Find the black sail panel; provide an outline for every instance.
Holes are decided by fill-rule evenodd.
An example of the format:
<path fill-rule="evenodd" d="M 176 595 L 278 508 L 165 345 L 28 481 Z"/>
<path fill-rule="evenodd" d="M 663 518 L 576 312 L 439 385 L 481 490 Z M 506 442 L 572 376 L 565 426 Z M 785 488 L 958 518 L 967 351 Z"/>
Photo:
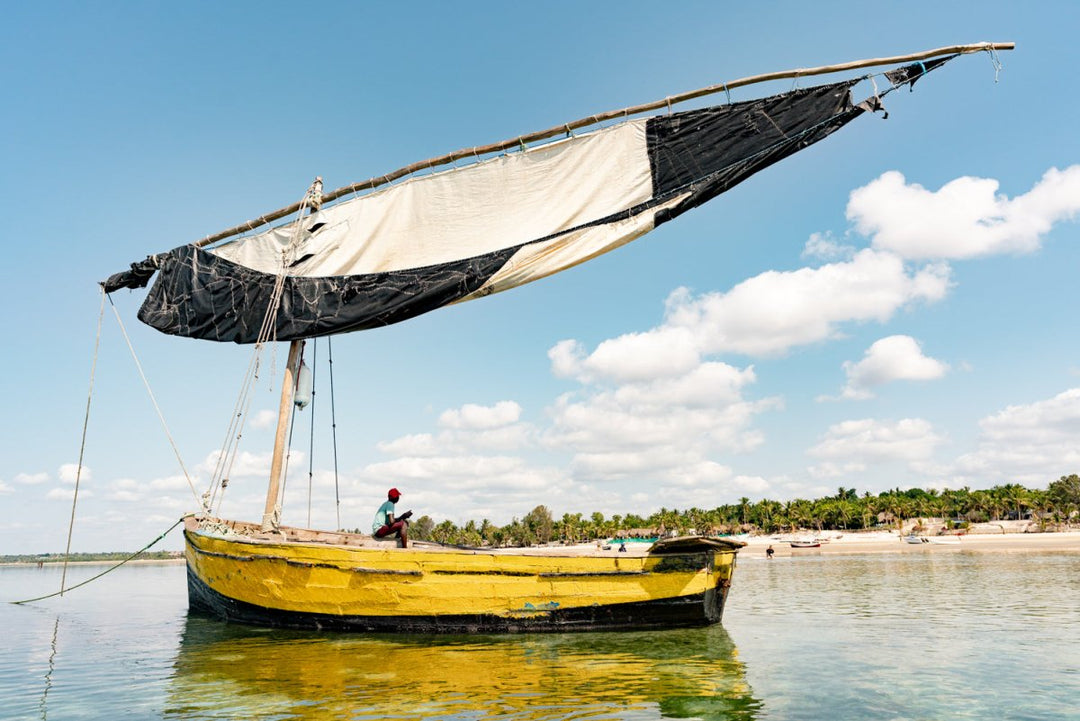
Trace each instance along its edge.
<path fill-rule="evenodd" d="M 661 213 L 656 220 L 658 225 L 708 201 L 759 171 L 824 138 L 862 113 L 862 108 L 852 106 L 850 88 L 856 81 L 819 86 L 757 100 L 654 117 L 649 120 L 647 129 L 651 165 L 657 197 L 692 189 L 689 195 L 675 207 Z"/>
<path fill-rule="evenodd" d="M 208 340 L 256 343 L 285 257 L 286 275 L 270 338 L 289 340 L 363 330 L 399 322 L 451 303 L 472 299 L 537 280 L 620 247 L 668 220 L 711 199 L 760 170 L 824 138 L 864 111 L 851 104 L 851 79 L 747 102 L 631 120 L 590 133 L 419 178 L 322 209 L 319 224 L 302 219 L 204 251 L 189 245 L 158 256 L 108 281 L 108 289 L 144 284 L 156 265 L 158 275 L 139 313 L 140 320 L 165 333 Z"/>
<path fill-rule="evenodd" d="M 396 323 L 449 304 L 476 290 L 513 253 L 509 251 L 437 266 L 360 276 L 339 276 L 322 278 L 286 277 L 276 318 L 274 338 L 283 341 L 369 329 Z M 191 246 L 184 246 L 166 256 L 153 286 L 139 311 L 139 320 L 166 334 L 209 340 L 255 343 L 273 295 L 276 276 L 247 268 Z"/>

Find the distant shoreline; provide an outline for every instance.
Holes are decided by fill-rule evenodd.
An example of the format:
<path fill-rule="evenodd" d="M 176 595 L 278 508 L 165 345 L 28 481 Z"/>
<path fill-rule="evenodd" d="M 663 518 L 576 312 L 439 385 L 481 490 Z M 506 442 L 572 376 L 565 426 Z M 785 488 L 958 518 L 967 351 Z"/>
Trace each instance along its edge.
<path fill-rule="evenodd" d="M 805 532 L 739 537 L 748 544 L 739 554 L 766 557 L 766 549 L 771 545 L 775 557 L 815 555 L 844 555 L 894 553 L 989 552 L 1017 553 L 1028 552 L 1055 552 L 1080 553 L 1080 530 L 1036 533 L 1009 532 L 996 534 L 975 533 L 952 536 L 957 542 L 940 544 L 931 543 L 913 544 L 905 540 L 907 535 L 894 531 L 854 532 L 850 533 L 831 531 L 817 533 Z M 790 542 L 811 539 L 822 541 L 820 547 L 804 548 L 792 548 Z"/>
<path fill-rule="evenodd" d="M 175 558 L 149 559 L 134 559 L 126 562 L 125 565 L 172 565 L 181 564 L 186 561 L 182 555 Z M 119 565 L 123 560 L 91 559 L 93 560 L 76 560 L 68 561 L 67 566 Z M 0 567 L 37 567 L 39 562 L 31 560 L 27 561 L 6 561 L 0 562 Z M 41 568 L 47 568 L 58 567 L 64 565 L 63 559 L 41 561 Z"/>
<path fill-rule="evenodd" d="M 739 555 L 766 557 L 766 549 L 771 546 L 775 557 L 896 553 L 954 552 L 1055 552 L 1080 553 L 1080 528 L 1061 531 L 1030 532 L 1028 523 L 1009 521 L 992 524 L 1000 532 L 988 532 L 987 524 L 982 524 L 971 533 L 963 532 L 944 537 L 957 540 L 951 543 L 931 543 L 911 544 L 904 539 L 912 534 L 910 530 L 815 531 L 802 529 L 792 532 L 753 535 L 747 534 L 726 537 L 746 543 Z M 47 558 L 36 559 L 30 554 L 25 554 L 26 560 L 0 560 L 0 567 L 52 567 L 63 566 L 64 560 L 50 553 Z M 95 554 L 77 554 L 82 557 L 68 562 L 68 566 L 117 565 L 123 560 L 118 552 L 99 554 L 110 558 L 86 558 Z M 185 563 L 183 552 L 170 552 L 170 557 L 141 558 L 130 560 L 127 564 L 179 565 Z M 821 545 L 811 548 L 791 548 L 791 541 L 817 540 Z M 939 539 L 943 536 L 927 535 L 927 539 Z"/>

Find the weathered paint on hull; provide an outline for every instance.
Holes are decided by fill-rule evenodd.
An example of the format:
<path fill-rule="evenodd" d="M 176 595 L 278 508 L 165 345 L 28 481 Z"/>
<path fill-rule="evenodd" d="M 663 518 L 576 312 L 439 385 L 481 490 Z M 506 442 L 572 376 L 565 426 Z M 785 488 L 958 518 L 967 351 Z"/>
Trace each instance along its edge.
<path fill-rule="evenodd" d="M 711 589 L 701 594 L 651 601 L 550 611 L 520 619 L 481 614 L 463 615 L 393 616 L 336 615 L 287 611 L 257 606 L 227 598 L 212 590 L 188 568 L 189 607 L 191 611 L 227 621 L 267 627 L 382 633 L 501 633 L 562 632 L 604 630 L 638 630 L 702 626 L 720 622 L 727 588 Z"/>
<path fill-rule="evenodd" d="M 704 545 L 655 555 L 560 556 L 441 550 L 362 549 L 306 543 L 265 543 L 215 537 L 191 531 L 185 532 L 190 609 L 230 621 L 264 626 L 377 632 L 440 633 L 508 632 L 644 629 L 698 626 L 720 622 L 734 564 L 735 548 L 720 549 Z"/>

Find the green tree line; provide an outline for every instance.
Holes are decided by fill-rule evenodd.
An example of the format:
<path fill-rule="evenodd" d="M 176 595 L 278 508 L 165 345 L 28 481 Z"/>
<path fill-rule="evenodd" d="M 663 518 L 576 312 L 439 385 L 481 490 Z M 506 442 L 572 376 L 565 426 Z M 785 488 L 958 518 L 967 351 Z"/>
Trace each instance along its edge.
<path fill-rule="evenodd" d="M 836 495 L 813 500 L 795 499 L 786 502 L 764 499 L 755 502 L 744 496 L 737 502 L 710 509 L 692 508 L 681 510 L 663 508 L 646 517 L 633 514 L 605 516 L 601 513 L 566 513 L 557 520 L 543 504 L 502 527 L 485 520 L 470 520 L 462 527 L 447 519 L 437 524 L 429 515 L 420 516 L 410 526 L 410 538 L 464 546 L 525 546 L 555 542 L 576 543 L 621 537 L 649 537 L 671 533 L 712 535 L 791 532 L 803 529 L 854 531 L 886 527 L 899 529 L 913 521 L 939 519 L 948 528 L 963 528 L 973 523 L 1028 519 L 1048 531 L 1080 521 L 1080 475 L 1072 474 L 1050 483 L 1047 489 L 1032 489 L 1013 483 L 982 490 L 895 489 L 875 494 L 840 486 Z"/>

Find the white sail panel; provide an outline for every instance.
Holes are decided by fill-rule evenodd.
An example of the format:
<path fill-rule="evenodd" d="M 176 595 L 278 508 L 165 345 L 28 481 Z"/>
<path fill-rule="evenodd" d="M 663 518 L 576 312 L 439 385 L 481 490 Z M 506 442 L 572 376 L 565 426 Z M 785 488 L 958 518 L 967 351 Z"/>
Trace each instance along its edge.
<path fill-rule="evenodd" d="M 369 274 L 442 264 L 497 251 L 582 226 L 644 202 L 653 195 L 644 118 L 521 152 L 499 156 L 462 168 L 413 178 L 398 185 L 321 210 L 319 220 L 325 224 L 313 234 L 305 232 L 289 255 L 288 275 L 309 277 Z M 296 224 L 289 224 L 261 234 L 236 240 L 212 251 L 221 257 L 265 273 L 279 273 L 283 254 L 291 242 Z"/>
<path fill-rule="evenodd" d="M 191 244 L 157 256 L 107 280 L 106 288 L 138 287 L 157 271 L 157 278 L 140 311 L 140 320 L 166 333 L 219 341 L 255 343 L 269 326 L 278 339 L 306 338 L 361 330 L 399 322 L 452 303 L 513 288 L 601 255 L 706 202 L 759 171 L 823 139 L 866 110 L 851 103 L 849 80 L 734 104 L 659 115 L 436 174 L 421 177 L 321 210 L 319 218 L 305 217 L 296 224 L 228 243 L 213 252 Z"/>
<path fill-rule="evenodd" d="M 656 213 L 676 206 L 689 195 L 684 193 L 648 210 L 614 222 L 584 227 L 540 243 L 524 245 L 477 291 L 461 299 L 463 301 L 506 290 L 540 279 L 592 259 L 626 244 L 654 229 Z"/>

